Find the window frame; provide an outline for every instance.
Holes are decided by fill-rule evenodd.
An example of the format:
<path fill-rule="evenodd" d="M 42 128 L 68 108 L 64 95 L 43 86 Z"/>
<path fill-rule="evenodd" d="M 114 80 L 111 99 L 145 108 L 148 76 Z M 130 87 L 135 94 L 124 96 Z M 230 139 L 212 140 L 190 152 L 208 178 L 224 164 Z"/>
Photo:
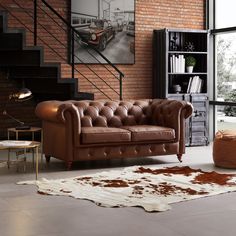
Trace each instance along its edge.
<path fill-rule="evenodd" d="M 231 27 L 217 28 L 216 30 L 216 13 L 215 15 L 216 9 L 216 5 L 215 0 L 207 0 L 206 3 L 206 28 L 209 30 L 211 38 L 210 37 L 211 51 L 211 55 L 213 59 L 211 64 L 210 67 L 212 74 L 210 83 L 213 90 L 208 92 L 210 92 L 210 98 L 209 103 L 212 107 L 212 110 L 210 115 L 213 121 L 213 137 L 216 131 L 216 116 L 217 106 L 236 106 L 236 101 L 234 102 L 217 101 L 216 92 L 217 86 L 217 82 L 216 73 L 217 75 L 216 66 L 216 35 L 223 34 L 232 33 L 236 33 L 236 26 Z"/>

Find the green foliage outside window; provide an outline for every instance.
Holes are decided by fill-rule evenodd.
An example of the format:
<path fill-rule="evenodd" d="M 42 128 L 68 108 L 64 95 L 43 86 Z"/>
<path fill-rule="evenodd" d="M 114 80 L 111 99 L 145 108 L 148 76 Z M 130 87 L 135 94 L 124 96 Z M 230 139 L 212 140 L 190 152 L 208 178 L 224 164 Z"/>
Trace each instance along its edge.
<path fill-rule="evenodd" d="M 224 111 L 226 116 L 231 116 L 236 117 L 236 107 L 234 106 L 225 106 Z M 233 90 L 225 96 L 225 101 L 229 102 L 236 101 L 236 90 Z"/>
<path fill-rule="evenodd" d="M 232 54 L 229 57 L 229 52 L 233 51 L 233 49 L 232 40 L 226 39 L 224 37 L 218 36 L 217 49 L 217 93 L 218 97 L 226 99 L 227 94 L 228 95 L 229 91 L 225 83 L 230 82 L 236 81 L 235 75 L 236 55 Z"/>

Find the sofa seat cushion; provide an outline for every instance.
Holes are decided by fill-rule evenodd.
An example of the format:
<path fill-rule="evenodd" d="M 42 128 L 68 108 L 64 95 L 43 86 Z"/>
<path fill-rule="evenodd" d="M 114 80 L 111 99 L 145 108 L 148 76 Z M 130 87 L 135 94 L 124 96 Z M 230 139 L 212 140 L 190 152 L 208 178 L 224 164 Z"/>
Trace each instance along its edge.
<path fill-rule="evenodd" d="M 105 143 L 109 143 L 124 142 L 131 141 L 131 132 L 125 129 L 109 127 L 83 127 L 81 131 L 82 141 L 83 144 Z"/>
<path fill-rule="evenodd" d="M 155 140 L 159 141 L 163 140 L 168 141 L 166 140 L 171 141 L 175 139 L 175 131 L 174 129 L 165 127 L 148 125 L 139 125 L 135 126 L 123 126 L 122 128 L 126 129 L 130 131 L 131 131 L 131 140 L 134 141 L 148 141 Z"/>

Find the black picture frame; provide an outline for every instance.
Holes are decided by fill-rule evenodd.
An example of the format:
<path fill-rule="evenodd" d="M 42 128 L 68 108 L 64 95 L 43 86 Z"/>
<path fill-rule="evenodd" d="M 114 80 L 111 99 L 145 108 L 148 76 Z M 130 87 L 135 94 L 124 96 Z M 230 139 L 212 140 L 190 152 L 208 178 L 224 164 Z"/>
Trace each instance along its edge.
<path fill-rule="evenodd" d="M 135 64 L 135 0 L 71 0 L 71 9 L 70 16 L 71 24 L 81 36 L 79 38 L 70 32 L 69 38 L 72 52 L 71 55 L 75 55 L 69 58 L 70 63 L 79 64 L 107 64 L 107 62 L 100 56 L 98 52 L 102 53 L 112 64 L 121 64 L 130 65 Z M 95 51 L 91 48 L 97 49 Z"/>

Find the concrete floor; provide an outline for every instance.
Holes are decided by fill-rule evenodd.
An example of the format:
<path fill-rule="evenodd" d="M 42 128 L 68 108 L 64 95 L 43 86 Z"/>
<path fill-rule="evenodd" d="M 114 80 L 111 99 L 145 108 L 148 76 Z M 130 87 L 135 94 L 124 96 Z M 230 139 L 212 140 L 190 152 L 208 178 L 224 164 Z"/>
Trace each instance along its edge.
<path fill-rule="evenodd" d="M 172 204 L 172 210 L 161 213 L 147 213 L 141 208 L 136 207 L 124 208 L 105 208 L 96 206 L 95 204 L 86 200 L 80 200 L 67 197 L 61 197 L 41 195 L 37 193 L 35 186 L 24 186 L 14 184 L 18 181 L 35 179 L 35 175 L 29 159 L 27 173 L 16 172 L 16 166 L 12 166 L 10 170 L 3 166 L 0 169 L 0 236 L 124 236 L 173 236 L 216 236 L 220 235 L 229 236 L 236 234 L 235 220 L 236 218 L 236 193 L 230 193 L 191 201 Z M 49 166 L 45 166 L 40 171 L 39 177 L 52 178 L 63 178 L 98 172 L 106 169 L 116 169 L 132 165 L 150 165 L 153 167 L 173 165 L 179 165 L 175 156 L 163 156 L 154 158 L 130 159 L 123 161 L 117 160 L 113 160 L 109 162 L 98 161 L 81 163 L 74 166 L 72 171 L 64 171 L 64 164 L 54 159 Z M 181 165 L 188 165 L 205 170 L 216 170 L 222 172 L 230 172 L 234 171 L 215 168 L 212 162 L 212 146 L 206 147 L 197 147 L 187 148 L 187 152 L 184 157 L 184 161 Z M 0 152 L 1 161 L 5 158 L 6 153 Z"/>

